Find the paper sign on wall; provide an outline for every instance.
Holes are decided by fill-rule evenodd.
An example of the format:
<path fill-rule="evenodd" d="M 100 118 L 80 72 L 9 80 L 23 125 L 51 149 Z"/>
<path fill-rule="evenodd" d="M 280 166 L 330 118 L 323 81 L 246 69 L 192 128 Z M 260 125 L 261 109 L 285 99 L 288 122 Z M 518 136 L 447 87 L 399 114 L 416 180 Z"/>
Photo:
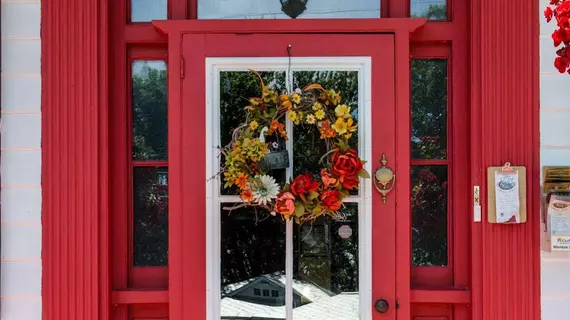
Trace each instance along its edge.
<path fill-rule="evenodd" d="M 526 190 L 526 172 L 524 167 L 513 167 L 507 162 L 503 167 L 492 167 L 488 168 L 488 222 L 505 224 L 522 223 L 526 222 L 526 198 L 525 194 Z"/>
<path fill-rule="evenodd" d="M 567 196 L 552 195 L 548 204 L 547 211 L 547 218 L 548 216 L 547 227 L 550 232 L 551 248 L 552 251 L 570 251 L 570 198 Z"/>
<path fill-rule="evenodd" d="M 495 199 L 496 221 L 498 223 L 516 223 L 520 222 L 520 209 L 519 186 L 519 179 L 518 172 L 513 170 L 502 170 L 495 172 Z"/>

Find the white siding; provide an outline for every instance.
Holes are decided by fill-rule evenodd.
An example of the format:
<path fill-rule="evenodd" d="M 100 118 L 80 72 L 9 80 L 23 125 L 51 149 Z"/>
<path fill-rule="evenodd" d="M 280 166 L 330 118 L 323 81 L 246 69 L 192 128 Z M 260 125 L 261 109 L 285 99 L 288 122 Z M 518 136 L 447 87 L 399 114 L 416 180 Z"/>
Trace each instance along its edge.
<path fill-rule="evenodd" d="M 40 64 L 41 49 L 40 34 L 40 0 L 1 0 L 2 59 L 1 92 L 1 162 L 0 166 L 1 202 L 0 235 L 1 243 L 0 276 L 1 316 L 2 320 L 41 320 L 41 118 L 41 87 Z"/>
<path fill-rule="evenodd" d="M 555 54 L 551 34 L 554 28 L 554 23 L 546 24 L 542 13 L 549 0 L 540 0 L 540 6 L 540 91 L 541 117 L 540 122 L 541 166 L 556 165 L 570 165 L 570 101 L 567 96 L 570 85 L 570 74 L 559 74 L 553 65 Z M 542 320 L 558 320 L 567 318 L 570 313 L 570 253 L 551 253 L 542 251 L 541 255 L 542 315 Z"/>

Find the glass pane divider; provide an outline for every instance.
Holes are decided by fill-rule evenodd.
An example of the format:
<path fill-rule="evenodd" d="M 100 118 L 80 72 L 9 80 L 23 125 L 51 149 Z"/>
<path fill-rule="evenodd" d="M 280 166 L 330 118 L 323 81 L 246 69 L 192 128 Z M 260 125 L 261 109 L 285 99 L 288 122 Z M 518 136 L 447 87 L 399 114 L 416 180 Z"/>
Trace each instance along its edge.
<path fill-rule="evenodd" d="M 286 251 L 285 268 L 285 276 L 286 280 L 285 287 L 286 287 L 285 294 L 285 302 L 286 320 L 293 320 L 293 258 L 293 230 L 294 232 L 293 220 L 289 219 L 286 223 L 286 243 L 285 247 Z M 290 166 L 286 170 L 286 181 L 288 182 L 293 176 L 294 161 L 293 152 L 293 122 L 287 118 L 285 118 L 286 124 L 286 129 L 290 136 L 286 143 L 288 154 L 290 161 Z M 292 91 L 292 71 L 285 71 L 286 87 L 286 91 Z"/>

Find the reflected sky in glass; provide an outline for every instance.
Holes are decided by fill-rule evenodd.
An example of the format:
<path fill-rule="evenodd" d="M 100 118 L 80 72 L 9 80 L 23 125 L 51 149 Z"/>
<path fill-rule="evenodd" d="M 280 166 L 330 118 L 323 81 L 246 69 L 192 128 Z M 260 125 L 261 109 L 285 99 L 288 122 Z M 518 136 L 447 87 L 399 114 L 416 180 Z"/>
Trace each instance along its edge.
<path fill-rule="evenodd" d="M 167 20 L 167 0 L 131 0 L 131 22 L 148 22 L 152 20 Z"/>

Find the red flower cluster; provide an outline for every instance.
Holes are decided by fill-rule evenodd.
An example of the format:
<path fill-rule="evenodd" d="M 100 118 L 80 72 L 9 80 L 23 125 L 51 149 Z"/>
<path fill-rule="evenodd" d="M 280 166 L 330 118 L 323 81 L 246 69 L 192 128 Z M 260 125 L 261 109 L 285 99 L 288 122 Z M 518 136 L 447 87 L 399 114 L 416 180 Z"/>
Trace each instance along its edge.
<path fill-rule="evenodd" d="M 358 156 L 356 151 L 352 149 L 335 151 L 331 158 L 330 167 L 321 169 L 320 175 L 321 181 L 315 180 L 311 173 L 307 173 L 301 174 L 294 178 L 290 185 L 286 185 L 283 192 L 278 195 L 275 207 L 275 211 L 288 218 L 299 213 L 310 212 L 312 217 L 318 216 L 324 213 L 332 215 L 337 211 L 341 209 L 343 198 L 349 194 L 348 190 L 357 188 L 359 184 L 359 177 L 368 177 L 364 170 L 362 161 Z"/>
<path fill-rule="evenodd" d="M 568 72 L 570 75 L 570 0 L 550 0 L 550 4 L 546 8 L 544 12 L 545 17 L 548 23 L 554 18 L 555 18 L 557 25 L 557 29 L 552 34 L 553 43 L 555 48 L 559 47 L 562 43 L 563 46 L 556 51 L 557 57 L 555 58 L 554 65 L 560 73 Z"/>

